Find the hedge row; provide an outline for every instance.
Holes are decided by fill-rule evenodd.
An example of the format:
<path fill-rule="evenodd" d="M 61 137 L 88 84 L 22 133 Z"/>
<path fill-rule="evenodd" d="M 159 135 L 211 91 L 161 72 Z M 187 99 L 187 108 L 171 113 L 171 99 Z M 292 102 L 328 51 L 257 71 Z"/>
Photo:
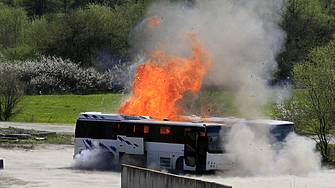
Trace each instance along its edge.
<path fill-rule="evenodd" d="M 17 73 L 18 78 L 23 82 L 27 93 L 41 94 L 62 93 L 85 94 L 104 92 L 109 92 L 113 91 L 113 79 L 116 75 L 111 71 L 109 70 L 102 73 L 93 68 L 83 68 L 69 60 L 63 60 L 62 58 L 54 57 L 39 56 L 38 58 L 32 60 L 20 61 L 13 63 L 6 62 L 0 63 L 0 71 L 9 70 Z M 119 88 L 120 90 L 124 88 Z"/>

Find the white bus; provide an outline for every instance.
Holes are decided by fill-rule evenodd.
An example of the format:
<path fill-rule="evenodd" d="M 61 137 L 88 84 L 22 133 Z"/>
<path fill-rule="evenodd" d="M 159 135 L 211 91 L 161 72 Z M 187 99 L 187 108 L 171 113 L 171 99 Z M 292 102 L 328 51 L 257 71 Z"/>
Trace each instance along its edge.
<path fill-rule="evenodd" d="M 225 136 L 231 126 L 215 123 L 190 122 L 166 121 L 159 121 L 147 116 L 115 114 L 105 114 L 98 112 L 87 112 L 78 114 L 75 132 L 75 139 L 74 156 L 81 153 L 84 150 L 99 147 L 107 151 L 112 157 L 115 164 L 119 165 L 123 163 L 147 167 L 169 169 L 196 171 L 223 170 L 231 169 L 235 163 L 233 155 L 226 152 L 224 146 Z"/>
<path fill-rule="evenodd" d="M 190 121 L 195 121 L 200 120 L 206 122 L 219 123 L 226 124 L 230 126 L 233 126 L 238 123 L 242 123 L 248 126 L 255 133 L 261 132 L 267 134 L 270 139 L 270 144 L 274 146 L 280 144 L 285 141 L 285 139 L 290 133 L 294 132 L 294 123 L 289 121 L 274 120 L 266 119 L 246 119 L 230 117 L 229 118 L 217 117 L 212 117 L 204 118 L 196 116 L 192 115 L 194 116 L 186 116 L 185 118 Z"/>

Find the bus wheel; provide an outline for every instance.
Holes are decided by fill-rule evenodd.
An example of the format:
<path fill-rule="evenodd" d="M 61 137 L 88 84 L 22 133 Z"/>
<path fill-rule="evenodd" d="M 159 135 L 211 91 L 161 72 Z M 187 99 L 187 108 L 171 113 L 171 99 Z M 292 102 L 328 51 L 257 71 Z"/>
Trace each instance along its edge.
<path fill-rule="evenodd" d="M 181 157 L 177 159 L 176 164 L 176 169 L 178 173 L 182 172 L 184 169 L 183 168 L 184 164 L 184 160 L 183 157 Z"/>

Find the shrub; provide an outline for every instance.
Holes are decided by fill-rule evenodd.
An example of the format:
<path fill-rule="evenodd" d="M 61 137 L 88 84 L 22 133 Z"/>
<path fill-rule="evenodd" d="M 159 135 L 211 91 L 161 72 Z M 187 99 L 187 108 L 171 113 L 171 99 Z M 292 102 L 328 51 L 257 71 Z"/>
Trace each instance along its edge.
<path fill-rule="evenodd" d="M 82 68 L 77 64 L 74 63 L 69 60 L 63 60 L 62 58 L 41 56 L 32 60 L 18 61 L 13 64 L 9 63 L 4 63 L 1 67 L 5 67 L 17 73 L 20 80 L 24 82 L 25 88 L 28 93 L 42 94 L 61 93 L 88 94 L 90 93 L 105 92 L 111 91 L 112 85 L 111 74 L 108 72 L 100 73 L 93 68 Z"/>
<path fill-rule="evenodd" d="M 1 70 L 0 71 L 0 121 L 7 121 L 9 120 L 16 115 L 23 109 L 19 107 L 18 108 L 18 104 L 22 98 L 24 93 L 23 90 L 23 86 L 22 84 L 17 77 L 17 76 L 14 72 L 7 69 L 3 69 Z"/>

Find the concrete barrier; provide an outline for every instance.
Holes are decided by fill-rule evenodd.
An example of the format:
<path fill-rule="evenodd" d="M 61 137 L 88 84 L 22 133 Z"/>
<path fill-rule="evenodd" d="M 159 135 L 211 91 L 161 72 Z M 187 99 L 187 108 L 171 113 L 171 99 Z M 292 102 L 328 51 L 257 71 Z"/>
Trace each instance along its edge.
<path fill-rule="evenodd" d="M 221 184 L 213 182 L 209 182 L 192 178 L 180 176 L 162 172 L 144 168 L 137 167 L 129 165 L 122 165 L 121 180 L 121 188 L 232 188 L 232 186 L 226 185 Z"/>

